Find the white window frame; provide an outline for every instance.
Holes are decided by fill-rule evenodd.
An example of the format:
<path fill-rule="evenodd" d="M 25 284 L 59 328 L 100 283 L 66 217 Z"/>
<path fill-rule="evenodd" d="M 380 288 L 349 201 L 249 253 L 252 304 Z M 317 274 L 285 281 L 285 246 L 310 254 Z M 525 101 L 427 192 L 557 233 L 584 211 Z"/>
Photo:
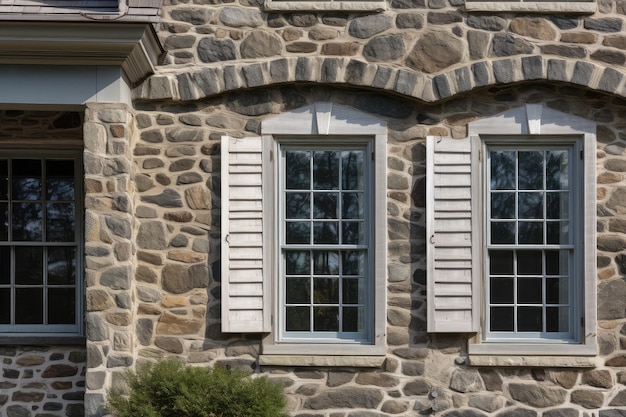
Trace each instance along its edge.
<path fill-rule="evenodd" d="M 0 159 L 29 159 L 52 160 L 56 159 L 73 160 L 74 164 L 74 204 L 75 240 L 71 242 L 50 243 L 41 241 L 39 245 L 44 248 L 59 246 L 74 246 L 76 250 L 75 281 L 74 285 L 75 293 L 74 307 L 75 311 L 75 322 L 71 324 L 6 324 L 0 325 L 0 343 L 14 343 L 18 340 L 22 343 L 73 343 L 82 339 L 84 328 L 84 308 L 83 247 L 84 243 L 83 230 L 83 170 L 82 149 L 52 150 L 42 148 L 33 150 L 7 149 L 0 151 Z M 28 246 L 28 242 L 7 240 L 1 246 L 16 246 L 24 245 Z M 14 266 L 12 262 L 11 266 L 12 276 Z M 46 219 L 42 219 L 44 226 Z M 11 288 L 16 287 L 12 283 Z"/>
<path fill-rule="evenodd" d="M 529 104 L 524 107 L 517 108 L 470 124 L 468 130 L 474 149 L 481 149 L 485 141 L 491 144 L 490 139 L 495 137 L 506 138 L 516 144 L 536 143 L 540 147 L 551 140 L 576 140 L 580 144 L 581 170 L 580 174 L 581 200 L 579 219 L 572 219 L 580 224 L 579 241 L 582 266 L 578 289 L 580 296 L 580 316 L 584 318 L 579 332 L 573 335 L 573 339 L 557 343 L 539 338 L 533 341 L 512 339 L 508 342 L 490 341 L 485 332 L 481 331 L 470 342 L 468 349 L 471 364 L 478 366 L 496 366 L 509 365 L 514 366 L 531 365 L 542 366 L 550 362 L 554 366 L 594 366 L 591 357 L 597 354 L 596 326 L 597 322 L 596 219 L 596 156 L 595 149 L 596 143 L 595 126 L 593 122 L 550 109 L 538 104 Z M 485 222 L 483 216 L 475 216 L 473 229 L 481 231 L 481 250 L 485 252 Z M 485 253 L 477 258 L 481 266 L 482 286 L 486 276 L 484 268 Z M 479 195 L 476 201 L 480 202 L 479 210 L 483 214 L 485 201 L 483 196 Z M 486 319 L 483 302 L 482 309 L 483 326 Z M 484 190 L 474 190 L 471 192 L 481 194 Z M 481 292 L 483 301 L 486 293 L 483 288 Z M 484 175 L 480 168 L 475 174 Z M 482 155 L 481 159 L 485 165 L 486 157 Z"/>
<path fill-rule="evenodd" d="M 387 2 L 379 0 L 356 0 L 354 1 L 346 0 L 265 0 L 264 7 L 264 11 L 291 11 L 295 12 L 304 11 L 331 11 L 362 12 L 367 11 L 374 12 L 382 12 L 387 10 Z"/>
<path fill-rule="evenodd" d="M 387 260 L 386 199 L 386 124 L 368 115 L 347 107 L 320 102 L 309 106 L 289 112 L 263 122 L 262 127 L 264 154 L 270 156 L 264 160 L 270 162 L 263 166 L 264 182 L 264 213 L 272 214 L 268 217 L 264 215 L 264 229 L 267 235 L 273 233 L 273 237 L 264 240 L 270 247 L 271 271 L 271 307 L 273 312 L 272 331 L 264 337 L 260 365 L 370 366 L 380 366 L 386 352 L 386 264 Z M 338 338 L 317 339 L 313 338 L 293 339 L 284 336 L 282 332 L 280 305 L 281 296 L 279 283 L 281 259 L 280 238 L 276 235 L 280 229 L 279 199 L 280 195 L 279 162 L 281 146 L 312 144 L 325 147 L 326 142 L 331 149 L 352 143 L 367 144 L 371 149 L 371 171 L 365 175 L 372 179 L 371 194 L 373 222 L 369 225 L 370 243 L 369 251 L 371 268 L 368 272 L 371 282 L 371 324 L 367 340 L 345 340 Z"/>

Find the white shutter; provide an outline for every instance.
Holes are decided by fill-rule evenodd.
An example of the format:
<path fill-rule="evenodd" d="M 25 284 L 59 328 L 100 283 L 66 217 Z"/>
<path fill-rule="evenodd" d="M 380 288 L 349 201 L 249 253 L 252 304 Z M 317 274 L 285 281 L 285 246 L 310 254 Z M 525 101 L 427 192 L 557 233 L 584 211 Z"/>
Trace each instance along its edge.
<path fill-rule="evenodd" d="M 263 143 L 261 137 L 235 138 L 223 136 L 221 146 L 221 232 L 222 236 L 221 249 L 221 281 L 222 331 L 231 333 L 266 332 L 270 330 L 269 292 L 266 281 L 268 264 L 263 261 L 266 255 L 263 243 L 264 233 L 263 210 Z"/>
<path fill-rule="evenodd" d="M 478 332 L 480 311 L 478 282 L 480 267 L 480 200 L 477 196 L 480 173 L 478 167 L 479 140 L 427 137 L 427 216 L 428 332 Z"/>

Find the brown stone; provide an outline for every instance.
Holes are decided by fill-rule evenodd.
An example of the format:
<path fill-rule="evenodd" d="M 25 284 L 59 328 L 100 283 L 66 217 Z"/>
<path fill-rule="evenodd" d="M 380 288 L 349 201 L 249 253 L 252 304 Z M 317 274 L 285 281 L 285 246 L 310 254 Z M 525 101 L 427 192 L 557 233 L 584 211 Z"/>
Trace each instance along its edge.
<path fill-rule="evenodd" d="M 40 355 L 26 355 L 18 358 L 16 361 L 17 364 L 23 366 L 34 366 L 43 364 L 45 361 L 45 357 Z"/>
<path fill-rule="evenodd" d="M 17 402 L 39 402 L 43 400 L 45 396 L 45 394 L 41 392 L 29 392 L 17 391 L 12 394 L 11 400 Z"/>
<path fill-rule="evenodd" d="M 582 381 L 586 384 L 595 387 L 608 389 L 613 387 L 613 382 L 611 374 L 609 370 L 603 369 L 598 370 L 592 370 L 585 373 L 584 372 Z"/>
<path fill-rule="evenodd" d="M 207 256 L 204 254 L 189 251 L 179 250 L 172 250 L 167 253 L 167 258 L 173 260 L 188 263 L 196 263 L 201 262 L 206 260 Z"/>
<path fill-rule="evenodd" d="M 185 191 L 185 195 L 186 201 L 188 205 L 191 209 L 211 209 L 211 199 L 210 194 L 205 187 L 200 185 L 196 185 L 189 188 Z"/>
<path fill-rule="evenodd" d="M 282 32 L 282 37 L 285 41 L 289 42 L 294 41 L 301 38 L 303 34 L 302 30 L 293 28 L 287 28 Z"/>
<path fill-rule="evenodd" d="M 208 271 L 207 266 L 203 264 L 199 264 L 191 266 L 169 263 L 162 269 L 162 282 L 164 289 L 175 294 L 182 294 L 196 288 L 205 288 L 208 284 Z"/>
<path fill-rule="evenodd" d="M 406 402 L 398 400 L 389 400 L 384 402 L 381 408 L 381 411 L 391 414 L 399 414 L 404 412 L 408 410 L 409 404 Z"/>
<path fill-rule="evenodd" d="M 51 385 L 52 388 L 58 390 L 67 390 L 72 388 L 72 382 L 70 381 L 54 381 Z"/>
<path fill-rule="evenodd" d="M 111 313 L 106 314 L 106 321 L 114 325 L 121 326 L 128 326 L 131 324 L 132 320 L 130 313 L 124 312 L 117 312 Z"/>
<path fill-rule="evenodd" d="M 57 365 L 52 365 L 46 368 L 42 374 L 42 378 L 56 378 L 73 376 L 78 373 L 78 368 L 70 365 L 60 364 L 55 364 Z"/>
<path fill-rule="evenodd" d="M 562 34 L 560 40 L 563 42 L 575 43 L 584 44 L 592 44 L 596 43 L 597 39 L 597 35 L 593 33 L 585 32 L 576 32 L 574 33 L 566 33 Z"/>
<path fill-rule="evenodd" d="M 607 360 L 605 363 L 606 366 L 615 367 L 622 367 L 626 366 L 626 355 L 622 354 L 615 356 Z"/>
<path fill-rule="evenodd" d="M 156 272 L 151 268 L 141 265 L 137 267 L 135 274 L 135 278 L 137 281 L 149 283 L 156 283 L 158 278 Z"/>
<path fill-rule="evenodd" d="M 184 307 L 188 304 L 187 302 L 187 298 L 183 296 L 176 296 L 168 295 L 161 301 L 161 305 L 166 308 Z"/>
<path fill-rule="evenodd" d="M 431 31 L 423 34 L 417 42 L 413 49 L 407 56 L 406 63 L 411 68 L 429 73 L 434 73 L 446 68 L 461 61 L 463 54 L 463 45 L 462 41 L 450 33 L 443 31 Z"/>
<path fill-rule="evenodd" d="M 550 23 L 545 18 L 531 17 L 533 18 L 520 17 L 512 20 L 510 24 L 510 30 L 513 32 L 523 36 L 541 40 L 556 40 L 556 31 Z"/>
<path fill-rule="evenodd" d="M 311 53 L 317 51 L 317 44 L 312 42 L 304 42 L 294 42 L 286 45 L 286 51 L 294 53 Z"/>
<path fill-rule="evenodd" d="M 602 45 L 612 47 L 616 48 L 626 50 L 626 36 L 622 35 L 609 35 L 604 38 Z"/>
<path fill-rule="evenodd" d="M 621 175 L 611 172 L 604 172 L 600 174 L 599 174 L 597 178 L 597 182 L 600 184 L 608 184 L 620 182 L 622 179 Z"/>
<path fill-rule="evenodd" d="M 337 30 L 328 28 L 320 27 L 312 27 L 308 34 L 309 38 L 313 40 L 329 40 L 337 38 L 338 34 L 339 34 Z"/>
<path fill-rule="evenodd" d="M 576 390 L 571 393 L 570 400 L 573 403 L 581 406 L 588 409 L 594 409 L 602 407 L 604 400 L 604 395 L 601 391 L 587 390 Z"/>
<path fill-rule="evenodd" d="M 397 385 L 399 381 L 396 377 L 382 373 L 372 372 L 362 372 L 357 375 L 355 382 L 361 385 L 373 385 L 381 387 L 393 387 Z"/>
<path fill-rule="evenodd" d="M 204 322 L 199 320 L 191 319 L 166 312 L 165 311 L 157 323 L 156 332 L 159 335 L 197 335 L 204 325 Z"/>
<path fill-rule="evenodd" d="M 321 52 L 322 55 L 337 56 L 352 56 L 356 55 L 360 47 L 359 43 L 349 42 L 345 42 L 343 43 L 327 43 L 322 45 Z"/>
<path fill-rule="evenodd" d="M 184 350 L 183 344 L 180 338 L 174 337 L 157 337 L 154 342 L 156 346 L 171 353 L 178 354 L 182 354 Z"/>
<path fill-rule="evenodd" d="M 559 387 L 552 387 L 540 385 L 524 383 L 511 383 L 509 386 L 509 392 L 512 398 L 520 402 L 533 407 L 537 407 L 541 408 L 559 405 L 565 402 L 567 391 Z"/>
<path fill-rule="evenodd" d="M 611 401 L 608 406 L 619 406 L 621 407 L 626 406 L 626 391 L 620 391 Z"/>
<path fill-rule="evenodd" d="M 107 292 L 103 290 L 91 288 L 87 290 L 86 299 L 86 305 L 87 311 L 102 311 L 110 308 L 115 305 L 113 300 Z"/>

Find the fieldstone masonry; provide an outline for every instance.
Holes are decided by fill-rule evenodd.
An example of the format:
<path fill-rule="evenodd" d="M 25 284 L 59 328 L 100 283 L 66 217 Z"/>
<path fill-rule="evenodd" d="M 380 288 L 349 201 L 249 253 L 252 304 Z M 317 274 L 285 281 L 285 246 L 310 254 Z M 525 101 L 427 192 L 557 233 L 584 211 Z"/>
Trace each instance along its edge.
<path fill-rule="evenodd" d="M 121 372 L 142 363 L 173 356 L 198 366 L 222 365 L 266 376 L 285 386 L 291 415 L 299 417 L 367 417 L 428 415 L 450 417 L 626 417 L 626 101 L 626 37 L 622 33 L 626 16 L 626 1 L 599 0 L 594 14 L 467 13 L 459 0 L 390 0 L 382 13 L 326 12 L 266 13 L 256 0 L 165 0 L 158 34 L 169 53 L 154 75 L 135 87 L 133 107 L 114 104 L 91 104 L 79 113 L 47 114 L 3 111 L 0 138 L 33 137 L 82 139 L 85 152 L 85 217 L 86 347 L 0 347 L 0 416 L 5 417 L 80 416 L 83 392 L 86 416 L 102 416 L 107 388 L 124 389 Z M 594 368 L 512 367 L 481 368 L 467 365 L 467 334 L 429 335 L 426 331 L 425 189 L 425 136 L 430 135 L 465 137 L 469 123 L 528 103 L 536 103 L 597 122 L 598 244 L 598 324 L 599 351 Z M 257 136 L 264 119 L 319 101 L 328 101 L 352 107 L 385 120 L 388 127 L 388 178 L 387 355 L 382 368 L 258 366 L 262 336 L 220 333 L 220 136 Z"/>

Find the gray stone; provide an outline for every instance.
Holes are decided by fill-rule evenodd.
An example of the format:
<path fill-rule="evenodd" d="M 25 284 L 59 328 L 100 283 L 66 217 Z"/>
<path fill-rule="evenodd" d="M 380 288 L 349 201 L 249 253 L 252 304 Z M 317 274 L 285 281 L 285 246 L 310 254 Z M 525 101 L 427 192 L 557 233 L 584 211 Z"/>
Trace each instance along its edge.
<path fill-rule="evenodd" d="M 141 285 L 137 285 L 136 288 L 137 296 L 141 301 L 148 302 L 157 302 L 163 299 L 163 295 L 158 289 Z"/>
<path fill-rule="evenodd" d="M 340 388 L 326 391 L 314 397 L 307 399 L 304 403 L 304 409 L 323 410 L 328 408 L 328 404 L 332 404 L 334 408 L 358 408 L 373 409 L 378 407 L 382 400 L 383 396 L 382 391 L 372 388 Z"/>
<path fill-rule="evenodd" d="M 463 92 L 471 90 L 472 87 L 471 82 L 471 76 L 470 71 L 468 67 L 463 67 L 455 70 L 455 75 L 456 87 L 457 92 Z"/>
<path fill-rule="evenodd" d="M 363 47 L 363 56 L 370 61 L 377 62 L 387 62 L 399 59 L 405 54 L 405 46 L 401 35 L 396 34 L 394 35 L 389 35 L 377 37 L 372 39 Z"/>
<path fill-rule="evenodd" d="M 176 354 L 182 354 L 184 350 L 183 344 L 180 338 L 174 337 L 157 337 L 154 342 L 156 346 L 168 352 Z"/>
<path fill-rule="evenodd" d="M 137 320 L 136 327 L 136 335 L 140 343 L 145 346 L 149 346 L 152 338 L 154 326 L 152 320 L 147 318 L 141 318 Z"/>
<path fill-rule="evenodd" d="M 293 13 L 288 15 L 288 19 L 290 24 L 297 27 L 310 27 L 316 24 L 318 20 L 316 15 L 312 13 Z"/>
<path fill-rule="evenodd" d="M 355 101 L 354 106 L 364 111 L 386 117 L 402 119 L 407 118 L 411 113 L 413 111 L 405 106 L 402 101 L 391 97 L 371 96 L 364 94 L 359 94 Z"/>
<path fill-rule="evenodd" d="M 617 32 L 621 31 L 622 25 L 622 20 L 618 18 L 588 18 L 584 20 L 584 29 L 594 30 L 602 32 Z"/>
<path fill-rule="evenodd" d="M 175 208 L 183 206 L 182 200 L 180 194 L 176 191 L 172 189 L 165 189 L 161 194 L 152 196 L 142 196 L 141 201 L 149 203 L 152 203 L 164 208 Z"/>
<path fill-rule="evenodd" d="M 505 397 L 500 395 L 490 394 L 476 394 L 470 396 L 468 404 L 472 407 L 491 413 L 496 411 L 504 407 L 507 401 Z"/>
<path fill-rule="evenodd" d="M 594 370 L 588 371 L 583 374 L 582 382 L 593 387 L 604 388 L 608 389 L 612 388 L 614 384 L 612 378 L 611 371 L 604 369 L 600 370 Z"/>
<path fill-rule="evenodd" d="M 336 58 L 325 58 L 321 67 L 320 76 L 321 82 L 326 83 L 332 83 L 338 80 L 338 74 L 341 61 Z"/>
<path fill-rule="evenodd" d="M 7 417 L 31 417 L 32 415 L 28 409 L 20 405 L 11 405 L 6 408 Z"/>
<path fill-rule="evenodd" d="M 361 385 L 373 385 L 381 387 L 392 387 L 396 386 L 399 382 L 398 378 L 391 375 L 385 373 L 373 372 L 362 372 L 357 375 L 355 382 Z"/>
<path fill-rule="evenodd" d="M 130 266 L 114 266 L 104 271 L 101 276 L 100 280 L 100 284 L 115 290 L 126 290 L 130 288 L 131 274 L 131 270 Z"/>
<path fill-rule="evenodd" d="M 249 65 L 242 68 L 242 75 L 245 80 L 248 87 L 256 87 L 261 86 L 265 84 L 263 73 L 263 67 L 259 64 L 252 64 L 254 65 Z"/>
<path fill-rule="evenodd" d="M 271 99 L 271 95 L 266 91 L 262 91 L 260 92 L 251 92 L 244 94 L 237 93 L 232 95 L 231 100 L 228 101 L 227 108 L 238 113 L 250 116 L 255 116 L 263 114 L 270 113 L 272 108 Z"/>
<path fill-rule="evenodd" d="M 402 361 L 401 369 L 403 375 L 412 376 L 418 376 L 423 375 L 425 368 L 425 363 L 418 361 Z"/>
<path fill-rule="evenodd" d="M 204 140 L 203 130 L 181 127 L 167 128 L 166 134 L 167 140 L 171 142 L 200 142 Z"/>
<path fill-rule="evenodd" d="M 601 282 L 598 287 L 598 299 L 603 301 L 598 306 L 598 320 L 608 320 L 623 319 L 626 315 L 626 308 L 620 300 L 624 300 L 626 296 L 626 282 L 622 279 L 616 279 L 606 282 Z"/>
<path fill-rule="evenodd" d="M 626 60 L 626 56 L 623 52 L 611 50 L 603 49 L 599 49 L 591 54 L 590 57 L 595 60 L 596 60 L 610 64 L 619 65 L 623 65 Z M 584 55 L 584 48 L 583 53 Z"/>
<path fill-rule="evenodd" d="M 542 417 L 579 417 L 580 413 L 577 409 L 569 408 L 559 408 L 543 412 Z"/>
<path fill-rule="evenodd" d="M 449 83 L 448 78 L 445 74 L 437 75 L 433 80 L 433 89 L 436 95 L 440 99 L 450 97 L 452 94 Z"/>
<path fill-rule="evenodd" d="M 399 29 L 421 29 L 424 24 L 424 19 L 423 14 L 417 13 L 399 13 L 396 17 L 396 27 Z"/>
<path fill-rule="evenodd" d="M 448 11 L 446 12 L 429 12 L 427 15 L 427 23 L 435 25 L 445 25 L 460 22 L 463 20 L 463 16 L 459 12 L 455 11 Z"/>
<path fill-rule="evenodd" d="M 496 413 L 496 417 L 537 417 L 538 413 L 536 411 L 528 409 L 522 408 L 513 408 L 515 409 L 503 411 L 497 414 Z"/>
<path fill-rule="evenodd" d="M 426 395 L 430 393 L 433 388 L 429 383 L 424 380 L 416 379 L 417 380 L 412 380 L 406 384 L 402 390 L 405 396 L 415 396 Z"/>
<path fill-rule="evenodd" d="M 195 37 L 191 35 L 172 35 L 167 38 L 164 43 L 164 48 L 167 50 L 181 49 L 185 48 L 189 48 L 193 46 L 195 42 Z M 151 83 L 151 88 L 153 85 Z"/>
<path fill-rule="evenodd" d="M 122 354 L 116 353 L 114 354 L 109 354 L 107 358 L 107 368 L 126 367 L 130 367 L 133 363 L 133 357 Z"/>
<path fill-rule="evenodd" d="M 477 370 L 467 369 L 461 368 L 455 370 L 451 376 L 450 385 L 450 389 L 460 392 L 464 393 L 471 392 L 477 392 L 485 389 L 484 384 Z"/>
<path fill-rule="evenodd" d="M 234 27 L 257 27 L 263 25 L 263 20 L 258 10 L 250 9 L 245 9 L 241 7 L 224 7 L 220 13 L 219 18 L 221 22 L 227 26 Z"/>
<path fill-rule="evenodd" d="M 351 381 L 354 377 L 354 372 L 346 371 L 329 371 L 327 380 L 326 385 L 329 387 L 335 387 L 343 385 Z"/>
<path fill-rule="evenodd" d="M 485 62 L 480 62 L 478 63 L 472 64 L 472 72 L 474 79 L 474 83 L 476 87 L 488 85 L 489 81 L 489 72 Z"/>
<path fill-rule="evenodd" d="M 354 18 L 350 24 L 348 31 L 351 36 L 362 39 L 365 39 L 385 31 L 392 27 L 392 18 L 387 15 L 374 14 L 366 16 Z"/>
<path fill-rule="evenodd" d="M 170 15 L 172 19 L 192 24 L 193 25 L 201 25 L 207 23 L 209 18 L 209 10 L 205 8 L 183 8 L 179 9 L 175 9 L 171 11 Z"/>
<path fill-rule="evenodd" d="M 578 27 L 580 19 L 576 18 L 572 18 L 552 15 L 549 19 L 560 29 L 565 29 L 563 30 L 572 29 Z"/>
<path fill-rule="evenodd" d="M 590 409 L 595 409 L 599 408 L 603 405 L 604 401 L 604 395 L 601 391 L 589 390 L 576 390 L 571 393 L 570 397 L 570 401 L 574 404 L 580 405 L 585 408 Z"/>
<path fill-rule="evenodd" d="M 563 81 L 567 81 L 566 68 L 566 61 L 562 60 L 555 59 L 551 59 L 548 61 L 547 74 L 547 78 L 550 80 Z"/>
<path fill-rule="evenodd" d="M 613 93 L 616 91 L 623 77 L 623 76 L 620 72 L 615 70 L 611 68 L 606 68 L 603 73 L 602 77 L 598 83 L 598 89 Z"/>
<path fill-rule="evenodd" d="M 448 32 L 440 31 L 430 31 L 423 34 L 417 42 L 413 49 L 408 55 L 406 61 L 406 65 L 414 69 L 430 73 L 434 73 L 439 71 L 461 61 L 463 54 L 463 42 Z"/>
<path fill-rule="evenodd" d="M 505 84 L 513 82 L 514 80 L 513 62 L 509 59 L 504 59 L 493 62 L 493 71 L 496 82 Z"/>
<path fill-rule="evenodd" d="M 165 228 L 162 222 L 158 221 L 145 221 L 140 224 L 136 239 L 138 248 L 160 250 L 167 248 L 167 242 L 165 234 Z"/>
<path fill-rule="evenodd" d="M 505 18 L 499 16 L 487 15 L 474 14 L 470 14 L 467 18 L 467 25 L 470 27 L 483 30 L 492 31 L 498 31 L 503 30 L 506 26 L 507 22 Z"/>
<path fill-rule="evenodd" d="M 130 223 L 127 219 L 123 219 L 115 217 L 107 216 L 105 221 L 110 231 L 114 234 L 121 237 L 127 238 L 131 238 L 131 227 Z"/>
<path fill-rule="evenodd" d="M 541 56 L 533 56 L 529 57 L 522 58 L 522 70 L 525 80 L 543 79 L 543 61 Z"/>
<path fill-rule="evenodd" d="M 564 403 L 567 391 L 559 387 L 551 387 L 525 383 L 509 383 L 509 392 L 512 398 L 529 406 L 542 408 L 547 407 L 556 406 Z"/>
<path fill-rule="evenodd" d="M 398 70 L 395 84 L 393 87 L 394 91 L 404 95 L 413 95 L 418 79 L 418 75 L 414 71 Z"/>
<path fill-rule="evenodd" d="M 591 78 L 594 68 L 593 64 L 582 62 L 576 62 L 573 73 L 571 81 L 576 84 L 587 86 Z"/>
<path fill-rule="evenodd" d="M 189 267 L 178 264 L 166 264 L 162 272 L 162 282 L 164 289 L 175 294 L 182 294 L 190 291 L 196 288 L 205 288 L 208 284 L 208 271 L 205 265 L 200 264 Z"/>
<path fill-rule="evenodd" d="M 229 39 L 224 39 L 204 38 L 199 41 L 197 49 L 198 56 L 202 62 L 209 63 L 233 60 L 237 58 L 236 51 L 236 47 L 233 41 Z"/>
<path fill-rule="evenodd" d="M 492 51 L 493 55 L 500 57 L 524 54 L 531 54 L 533 51 L 533 46 L 529 41 L 520 38 L 508 33 L 498 33 L 494 35 L 492 46 Z"/>
<path fill-rule="evenodd" d="M 621 391 L 617 393 L 617 394 L 611 401 L 608 406 L 618 406 L 622 407 L 626 406 L 626 391 Z"/>
<path fill-rule="evenodd" d="M 345 76 L 345 81 L 354 84 L 359 84 L 362 82 L 368 66 L 367 63 L 361 61 L 355 60 L 351 60 L 346 67 Z"/>
<path fill-rule="evenodd" d="M 279 59 L 271 62 L 270 65 L 270 75 L 273 81 L 277 83 L 284 82 L 289 79 L 289 67 L 287 59 Z"/>
<path fill-rule="evenodd" d="M 241 55 L 243 59 L 278 56 L 282 53 L 282 43 L 279 37 L 265 32 L 256 32 L 246 38 L 242 43 L 240 47 Z"/>
<path fill-rule="evenodd" d="M 610 410 L 600 410 L 598 416 L 601 417 L 626 417 L 626 410 L 614 410 L 608 409 Z"/>

